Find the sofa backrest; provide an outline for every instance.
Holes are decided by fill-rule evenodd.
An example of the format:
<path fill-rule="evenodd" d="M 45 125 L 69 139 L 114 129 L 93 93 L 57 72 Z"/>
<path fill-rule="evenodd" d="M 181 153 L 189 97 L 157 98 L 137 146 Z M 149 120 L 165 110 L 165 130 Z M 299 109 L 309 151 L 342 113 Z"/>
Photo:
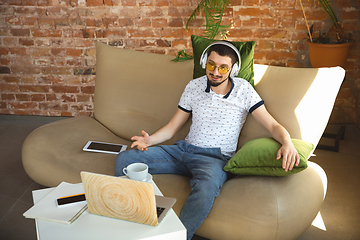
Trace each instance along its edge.
<path fill-rule="evenodd" d="M 317 145 L 324 131 L 330 117 L 334 104 L 337 95 L 345 75 L 345 70 L 339 67 L 327 68 L 300 68 L 282 67 L 261 65 L 255 64 L 255 88 L 264 101 L 267 109 L 272 116 L 282 125 L 287 129 L 292 138 L 301 139 Z M 252 139 L 263 137 L 271 137 L 270 133 L 255 120 L 252 115 L 249 115 L 240 134 L 239 146 Z"/>
<path fill-rule="evenodd" d="M 176 110 L 181 95 L 187 83 L 192 79 L 193 67 L 193 61 L 175 63 L 170 60 L 175 57 L 112 47 L 98 41 L 96 45 L 97 53 L 96 76 L 94 103 L 94 115 L 97 120 L 118 136 L 128 140 L 135 135 L 139 135 L 141 130 L 145 130 L 150 134 L 157 130 L 168 122 Z M 265 102 L 265 106 L 275 119 L 287 129 L 292 137 L 305 140 L 312 143 L 316 146 L 327 124 L 338 92 L 345 74 L 344 70 L 340 67 L 319 69 L 311 68 L 295 68 L 270 66 L 255 64 L 254 68 L 255 74 L 255 88 Z M 270 133 L 256 122 L 250 114 L 240 134 L 239 146 L 249 140 L 262 137 L 271 137 Z M 179 139 L 184 139 L 189 129 L 190 120 L 185 125 L 169 143 L 174 142 Z"/>
<path fill-rule="evenodd" d="M 117 48 L 97 41 L 96 46 L 97 55 L 95 88 L 94 101 L 94 117 L 107 128 L 119 137 L 129 140 L 133 135 L 140 135 L 140 131 L 144 130 L 151 134 L 168 122 L 176 110 L 182 93 L 186 85 L 192 78 L 192 73 L 193 65 L 192 61 L 180 62 L 177 63 L 173 62 L 174 56 L 171 56 Z M 184 139 L 189 129 L 189 122 L 173 137 L 172 143 L 177 139 Z"/>

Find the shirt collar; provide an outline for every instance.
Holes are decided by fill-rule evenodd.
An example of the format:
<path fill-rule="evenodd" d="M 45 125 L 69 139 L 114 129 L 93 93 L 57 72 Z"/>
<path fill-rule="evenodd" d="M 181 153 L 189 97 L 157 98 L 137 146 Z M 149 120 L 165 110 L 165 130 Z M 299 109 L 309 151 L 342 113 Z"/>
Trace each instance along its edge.
<path fill-rule="evenodd" d="M 228 98 L 232 91 L 234 87 L 234 83 L 232 79 L 232 78 L 229 77 L 229 79 L 231 83 L 231 88 L 229 92 L 225 95 L 224 96 L 223 98 L 226 99 Z M 209 93 L 211 88 L 209 82 L 207 78 L 206 77 L 207 81 L 207 86 L 205 90 L 206 93 Z"/>

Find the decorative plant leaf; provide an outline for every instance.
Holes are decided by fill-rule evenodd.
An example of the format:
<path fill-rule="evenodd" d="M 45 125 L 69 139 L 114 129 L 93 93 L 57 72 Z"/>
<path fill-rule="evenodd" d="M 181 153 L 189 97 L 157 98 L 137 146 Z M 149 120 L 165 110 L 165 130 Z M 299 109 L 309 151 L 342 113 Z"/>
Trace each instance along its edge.
<path fill-rule="evenodd" d="M 184 49 L 180 51 L 175 55 L 175 59 L 174 59 L 170 61 L 179 62 L 183 62 L 188 60 L 193 59 L 193 55 L 192 54 L 188 54 L 184 51 L 186 50 Z"/>
<path fill-rule="evenodd" d="M 205 27 L 204 36 L 208 38 L 213 39 L 217 36 L 225 36 L 226 39 L 226 34 L 227 28 L 231 25 L 229 24 L 225 25 L 221 25 L 223 15 L 225 10 L 230 4 L 230 0 L 202 0 L 194 11 L 189 18 L 186 25 L 186 29 L 188 30 L 190 22 L 200 13 L 204 14 L 205 22 Z"/>
<path fill-rule="evenodd" d="M 214 39 L 218 36 L 220 36 L 225 39 L 227 39 L 227 28 L 232 24 L 223 25 L 221 24 L 223 15 L 225 10 L 230 4 L 230 0 L 201 0 L 200 2 L 189 18 L 186 25 L 186 30 L 188 30 L 190 22 L 195 19 L 198 14 L 202 13 L 205 19 L 205 24 L 204 37 Z M 182 50 L 177 53 L 172 61 L 176 62 L 180 62 L 188 60 L 193 59 L 192 55 L 186 53 L 185 50 Z"/>

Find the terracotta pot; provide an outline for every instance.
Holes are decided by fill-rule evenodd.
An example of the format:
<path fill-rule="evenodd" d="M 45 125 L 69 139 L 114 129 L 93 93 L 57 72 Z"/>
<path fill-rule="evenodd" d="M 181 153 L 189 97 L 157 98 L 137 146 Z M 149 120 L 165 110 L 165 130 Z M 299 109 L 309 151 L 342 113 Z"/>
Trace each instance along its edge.
<path fill-rule="evenodd" d="M 309 52 L 311 64 L 313 68 L 326 67 L 330 67 L 339 66 L 344 67 L 351 47 L 353 43 L 352 42 L 348 43 L 340 44 L 325 44 L 315 43 L 308 41 L 307 42 L 307 43 L 309 47 Z"/>

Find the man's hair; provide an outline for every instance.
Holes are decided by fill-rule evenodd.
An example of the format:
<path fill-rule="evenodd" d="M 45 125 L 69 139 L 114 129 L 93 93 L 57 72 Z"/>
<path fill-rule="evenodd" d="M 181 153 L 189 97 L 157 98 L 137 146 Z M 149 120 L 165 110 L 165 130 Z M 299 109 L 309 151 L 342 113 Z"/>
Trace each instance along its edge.
<path fill-rule="evenodd" d="M 221 56 L 226 56 L 231 58 L 232 64 L 233 65 L 237 62 L 239 62 L 237 55 L 234 51 L 233 49 L 228 46 L 221 44 L 217 44 L 210 46 L 210 47 L 207 53 L 208 58 L 213 51 L 215 52 Z"/>

